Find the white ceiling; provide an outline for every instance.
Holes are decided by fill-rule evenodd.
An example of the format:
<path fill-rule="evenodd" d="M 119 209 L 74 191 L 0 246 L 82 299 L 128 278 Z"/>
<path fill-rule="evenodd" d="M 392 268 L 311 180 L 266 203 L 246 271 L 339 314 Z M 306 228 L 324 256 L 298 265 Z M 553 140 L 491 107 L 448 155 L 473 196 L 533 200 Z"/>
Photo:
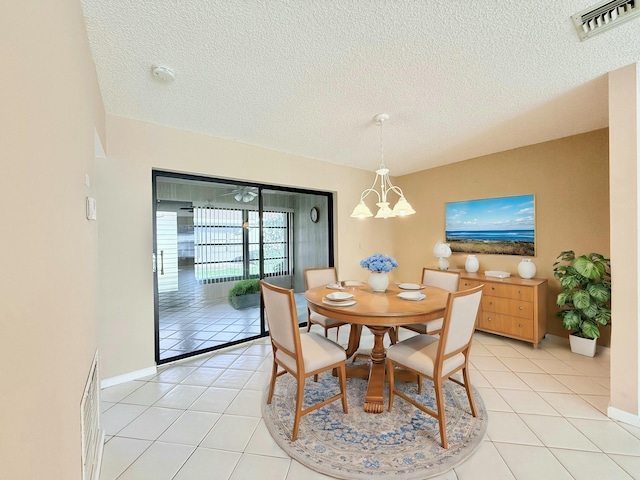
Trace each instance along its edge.
<path fill-rule="evenodd" d="M 107 113 L 183 129 L 358 168 L 375 170 L 380 164 L 379 130 L 372 121 L 375 114 L 388 113 L 391 117 L 384 127 L 385 164 L 395 176 L 513 148 L 607 127 L 607 72 L 640 61 L 640 20 L 636 19 L 581 42 L 569 16 L 595 4 L 589 0 L 485 0 L 481 1 L 389 0 L 83 0 L 89 38 Z M 175 70 L 175 82 L 162 84 L 151 75 L 151 67 L 160 63 Z"/>

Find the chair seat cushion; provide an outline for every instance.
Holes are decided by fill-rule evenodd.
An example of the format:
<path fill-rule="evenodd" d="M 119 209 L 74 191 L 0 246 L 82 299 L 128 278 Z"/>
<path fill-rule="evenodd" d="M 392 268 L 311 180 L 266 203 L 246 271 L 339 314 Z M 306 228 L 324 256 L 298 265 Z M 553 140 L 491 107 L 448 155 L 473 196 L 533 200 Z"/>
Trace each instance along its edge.
<path fill-rule="evenodd" d="M 314 332 L 307 332 L 300 335 L 302 355 L 304 359 L 304 368 L 306 373 L 315 371 L 346 360 L 346 353 L 344 349 L 334 342 Z M 284 364 L 290 370 L 297 373 L 297 371 L 295 359 L 279 350 L 276 353 L 276 358 Z"/>
<path fill-rule="evenodd" d="M 428 334 L 434 332 L 440 331 L 442 328 L 444 318 L 440 318 L 435 320 L 427 322 L 415 324 L 408 325 L 409 328 L 420 333 L 424 334 Z"/>
<path fill-rule="evenodd" d="M 326 328 L 334 326 L 343 325 L 345 322 L 322 315 L 315 312 L 310 312 L 310 318 L 313 322 L 321 325 Z"/>
<path fill-rule="evenodd" d="M 393 361 L 432 378 L 434 374 L 434 365 L 439 345 L 439 338 L 427 335 L 417 335 L 390 346 L 387 351 L 387 357 Z M 462 352 L 446 360 L 443 365 L 442 377 L 444 377 L 457 368 L 464 364 L 465 358 Z"/>

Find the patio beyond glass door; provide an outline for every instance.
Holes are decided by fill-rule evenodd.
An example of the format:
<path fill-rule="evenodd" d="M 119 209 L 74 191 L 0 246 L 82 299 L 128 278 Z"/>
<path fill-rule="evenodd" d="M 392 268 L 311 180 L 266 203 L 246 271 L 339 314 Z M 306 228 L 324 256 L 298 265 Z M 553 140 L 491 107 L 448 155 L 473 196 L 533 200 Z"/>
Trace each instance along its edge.
<path fill-rule="evenodd" d="M 306 304 L 303 299 L 304 283 L 302 273 L 305 268 L 333 264 L 329 216 L 330 194 L 269 188 L 258 185 L 229 183 L 223 181 L 163 172 L 154 172 L 155 222 L 154 226 L 156 347 L 156 361 L 162 363 L 249 340 L 268 333 L 261 313 L 258 283 L 262 277 L 270 282 L 296 291 L 301 323 L 306 321 Z M 308 212 L 314 207 L 325 215 L 311 220 Z"/>

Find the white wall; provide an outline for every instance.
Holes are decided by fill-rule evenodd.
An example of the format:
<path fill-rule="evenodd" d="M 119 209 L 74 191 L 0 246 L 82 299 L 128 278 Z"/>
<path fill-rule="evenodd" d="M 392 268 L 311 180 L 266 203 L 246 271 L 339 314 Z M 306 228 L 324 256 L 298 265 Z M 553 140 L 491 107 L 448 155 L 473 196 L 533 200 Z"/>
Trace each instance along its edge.
<path fill-rule="evenodd" d="M 81 478 L 80 402 L 97 343 L 97 223 L 85 219 L 85 195 L 97 196 L 94 145 L 95 129 L 104 139 L 104 113 L 79 1 L 75 0 L 48 2 L 24 0 L 17 2 L 4 2 L 0 13 L 0 57 L 6 70 L 0 78 L 0 202 L 3 206 L 0 247 L 0 321 L 2 340 L 0 355 L 0 478 L 9 480 L 58 479 L 72 480 Z M 90 175 L 90 187 L 85 186 L 85 173 Z"/>
<path fill-rule="evenodd" d="M 638 188 L 638 169 L 640 126 L 640 77 L 638 64 L 634 64 L 609 73 L 610 190 L 611 226 L 612 304 L 611 373 L 611 394 L 609 416 L 634 423 L 640 427 L 639 358 L 638 352 L 639 338 L 638 320 L 639 316 L 638 299 L 639 292 L 638 217 L 639 207 Z"/>

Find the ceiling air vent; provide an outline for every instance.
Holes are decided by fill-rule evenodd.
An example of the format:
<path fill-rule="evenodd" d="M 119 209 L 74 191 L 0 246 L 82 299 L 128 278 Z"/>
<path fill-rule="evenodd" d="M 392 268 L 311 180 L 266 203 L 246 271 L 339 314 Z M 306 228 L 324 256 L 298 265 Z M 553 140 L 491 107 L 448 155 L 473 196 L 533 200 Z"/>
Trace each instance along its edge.
<path fill-rule="evenodd" d="M 637 6 L 638 0 L 621 0 L 607 1 L 605 0 L 572 16 L 573 21 L 581 39 L 584 40 L 604 31 L 619 25 L 640 15 L 640 7 Z"/>

